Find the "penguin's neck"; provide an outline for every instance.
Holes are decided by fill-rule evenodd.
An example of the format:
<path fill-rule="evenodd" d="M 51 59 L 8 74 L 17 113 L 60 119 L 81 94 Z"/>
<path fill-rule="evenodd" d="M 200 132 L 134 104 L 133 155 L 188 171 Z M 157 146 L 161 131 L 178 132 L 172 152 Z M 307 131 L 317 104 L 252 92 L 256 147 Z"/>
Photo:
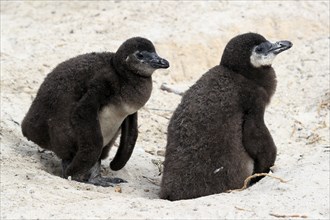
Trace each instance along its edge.
<path fill-rule="evenodd" d="M 270 99 L 273 95 L 276 89 L 277 82 L 275 72 L 272 67 L 262 67 L 260 68 L 254 69 L 250 71 L 247 71 L 243 73 L 240 74 L 244 75 L 247 78 L 254 82 L 259 86 L 263 87 L 269 96 Z"/>
<path fill-rule="evenodd" d="M 128 103 L 131 103 L 139 108 L 140 108 L 145 105 L 146 101 L 147 102 L 151 95 L 152 89 L 152 77 L 145 77 L 138 75 L 133 72 L 130 72 L 126 70 L 125 74 L 121 73 L 120 80 L 121 85 L 121 89 L 120 93 L 123 100 Z"/>
<path fill-rule="evenodd" d="M 115 65 L 112 59 L 112 64 L 119 79 L 120 83 L 120 95 L 123 101 L 125 101 L 134 105 L 136 105 L 140 108 L 141 107 L 147 102 L 150 97 L 152 90 L 152 78 L 153 77 L 149 76 L 148 77 L 140 75 L 135 72 L 124 67 L 120 65 Z"/>

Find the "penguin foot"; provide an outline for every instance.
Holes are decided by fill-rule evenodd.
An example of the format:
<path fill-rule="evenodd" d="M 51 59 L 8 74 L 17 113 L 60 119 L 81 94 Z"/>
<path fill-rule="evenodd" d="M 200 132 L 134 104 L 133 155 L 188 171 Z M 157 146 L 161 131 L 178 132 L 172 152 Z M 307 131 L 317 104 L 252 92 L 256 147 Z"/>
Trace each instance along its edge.
<path fill-rule="evenodd" d="M 113 184 L 125 183 L 128 182 L 120 178 L 101 177 L 100 172 L 101 161 L 98 161 L 90 170 L 85 173 L 74 175 L 71 178 L 76 181 L 84 183 L 91 184 L 98 186 L 109 187 L 113 187 L 114 185 Z M 62 160 L 62 177 L 66 179 L 69 178 L 65 175 L 65 171 L 72 161 L 73 160 Z"/>
<path fill-rule="evenodd" d="M 113 184 L 125 183 L 128 182 L 120 178 L 115 178 L 103 177 L 99 175 L 98 176 L 91 178 L 87 181 L 85 182 L 91 184 L 98 186 L 107 187 L 111 186 L 111 187 L 115 186 Z"/>

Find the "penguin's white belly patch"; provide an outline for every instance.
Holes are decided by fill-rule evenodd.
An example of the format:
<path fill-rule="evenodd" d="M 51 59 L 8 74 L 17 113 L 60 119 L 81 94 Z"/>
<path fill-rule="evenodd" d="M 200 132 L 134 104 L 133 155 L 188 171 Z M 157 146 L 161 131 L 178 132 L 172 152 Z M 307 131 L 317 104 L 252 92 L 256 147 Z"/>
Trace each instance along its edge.
<path fill-rule="evenodd" d="M 128 105 L 126 105 L 118 106 L 110 104 L 110 105 L 103 107 L 99 113 L 99 122 L 103 139 L 103 146 L 105 146 L 113 139 L 120 127 L 125 118 L 130 114 L 132 114 L 138 110 Z"/>
<path fill-rule="evenodd" d="M 251 176 L 252 175 L 254 170 L 254 160 L 251 158 L 250 157 L 248 161 L 247 162 L 246 167 L 248 174 L 249 172 Z"/>

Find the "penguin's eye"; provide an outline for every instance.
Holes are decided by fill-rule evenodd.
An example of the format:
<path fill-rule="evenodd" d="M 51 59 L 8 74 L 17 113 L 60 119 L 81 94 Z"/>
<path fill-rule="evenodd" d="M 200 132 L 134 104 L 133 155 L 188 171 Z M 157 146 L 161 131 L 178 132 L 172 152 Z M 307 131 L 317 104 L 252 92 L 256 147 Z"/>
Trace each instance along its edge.
<path fill-rule="evenodd" d="M 139 53 L 136 53 L 136 55 L 137 59 L 142 60 L 144 58 L 143 54 Z"/>
<path fill-rule="evenodd" d="M 263 51 L 263 48 L 259 46 L 255 49 L 255 51 L 260 53 L 261 52 Z"/>

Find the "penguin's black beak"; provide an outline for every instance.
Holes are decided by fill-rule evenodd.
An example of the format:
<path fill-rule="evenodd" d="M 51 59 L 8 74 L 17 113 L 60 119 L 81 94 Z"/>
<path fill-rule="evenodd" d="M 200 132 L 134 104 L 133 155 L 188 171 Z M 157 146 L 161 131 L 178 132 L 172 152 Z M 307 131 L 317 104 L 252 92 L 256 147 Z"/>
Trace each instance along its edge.
<path fill-rule="evenodd" d="M 255 48 L 255 52 L 258 54 L 260 54 L 267 55 L 272 54 L 276 55 L 292 47 L 292 43 L 289 41 L 280 41 L 273 43 L 271 43 L 267 41 L 262 43 Z"/>
<path fill-rule="evenodd" d="M 293 44 L 289 41 L 277 41 L 279 42 L 272 43 L 268 51 L 268 53 L 271 52 L 275 54 L 276 55 L 282 52 L 291 48 Z"/>
<path fill-rule="evenodd" d="M 150 65 L 151 67 L 156 69 L 161 68 L 167 68 L 169 67 L 169 63 L 166 59 L 159 57 L 157 53 L 156 52 L 142 51 L 141 52 L 137 52 L 135 55 L 140 62 Z"/>
<path fill-rule="evenodd" d="M 152 53 L 149 55 L 151 55 L 150 59 L 148 63 L 154 68 L 165 68 L 165 69 L 169 67 L 169 63 L 166 59 L 159 57 L 156 53 Z"/>

